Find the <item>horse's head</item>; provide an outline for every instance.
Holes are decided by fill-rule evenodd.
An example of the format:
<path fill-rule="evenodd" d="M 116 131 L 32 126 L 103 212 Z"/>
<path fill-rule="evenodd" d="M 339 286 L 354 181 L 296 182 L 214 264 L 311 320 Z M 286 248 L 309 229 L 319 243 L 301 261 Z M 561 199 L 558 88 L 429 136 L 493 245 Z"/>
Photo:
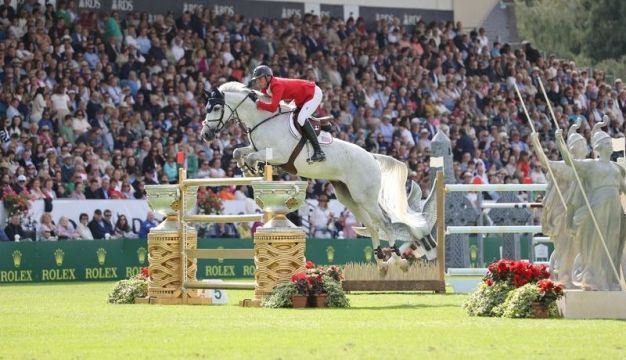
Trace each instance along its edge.
<path fill-rule="evenodd" d="M 207 94 L 207 103 L 205 109 L 205 118 L 202 129 L 201 136 L 206 142 L 212 141 L 215 137 L 217 133 L 221 131 L 228 122 L 238 118 L 240 112 L 247 107 L 242 105 L 254 106 L 254 101 L 246 102 L 246 99 L 250 97 L 251 90 L 247 88 L 242 84 L 237 82 L 230 82 L 222 85 L 218 88 L 213 90 Z"/>
<path fill-rule="evenodd" d="M 217 132 L 221 131 L 225 124 L 232 116 L 232 110 L 226 103 L 224 94 L 219 89 L 215 89 L 206 95 L 208 99 L 205 108 L 205 113 L 206 113 L 201 134 L 202 139 L 204 139 L 207 143 L 213 140 Z"/>

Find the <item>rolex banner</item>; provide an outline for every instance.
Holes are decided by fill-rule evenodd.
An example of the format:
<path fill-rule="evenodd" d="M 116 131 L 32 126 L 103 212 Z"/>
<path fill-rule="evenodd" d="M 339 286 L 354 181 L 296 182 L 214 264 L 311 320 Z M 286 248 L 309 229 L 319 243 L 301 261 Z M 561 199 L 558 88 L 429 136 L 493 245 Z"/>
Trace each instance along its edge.
<path fill-rule="evenodd" d="M 108 281 L 124 279 L 137 274 L 142 267 L 148 267 L 148 258 L 146 240 L 130 239 L 102 240 L 88 241 L 84 240 L 49 242 L 0 242 L 0 283 L 48 282 L 69 281 Z M 306 258 L 319 265 L 342 264 L 350 262 L 374 262 L 371 240 L 366 238 L 357 239 L 307 239 Z M 253 278 L 255 270 L 253 260 L 198 260 L 197 279 L 220 278 Z M 485 239 L 484 264 L 478 262 L 478 247 L 475 238 L 470 243 L 470 258 L 472 267 L 484 267 L 487 263 L 499 259 L 500 238 Z M 252 239 L 199 239 L 198 248 L 216 249 L 221 248 L 253 248 Z M 540 261 L 547 261 L 553 248 L 540 244 L 535 246 L 535 258 Z M 521 258 L 528 258 L 529 248 L 528 239 L 521 239 Z"/>
<path fill-rule="evenodd" d="M 141 268 L 148 266 L 148 258 L 146 240 L 124 239 L 118 240 L 39 242 L 0 242 L 0 283 L 47 282 L 70 281 L 108 281 L 124 279 L 137 274 Z M 370 239 L 308 239 L 307 244 L 306 257 L 317 264 L 342 264 L 355 261 L 361 262 L 374 261 Z M 198 260 L 197 278 L 241 278 L 254 276 L 254 260 L 219 260 Z M 253 244 L 251 239 L 199 239 L 198 248 L 252 248 Z"/>

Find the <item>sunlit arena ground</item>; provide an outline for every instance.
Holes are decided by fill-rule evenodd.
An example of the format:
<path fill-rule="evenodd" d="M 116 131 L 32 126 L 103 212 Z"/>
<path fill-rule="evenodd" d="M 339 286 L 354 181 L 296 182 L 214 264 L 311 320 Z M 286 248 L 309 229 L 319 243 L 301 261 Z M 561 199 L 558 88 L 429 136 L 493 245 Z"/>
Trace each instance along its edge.
<path fill-rule="evenodd" d="M 76 284 L 0 286 L 0 359 L 80 359 L 85 358 L 150 359 L 231 358 L 254 359 L 350 359 L 490 358 L 619 359 L 626 358 L 626 321 L 591 321 L 552 319 L 532 319 L 526 320 L 469 317 L 460 306 L 468 296 L 458 294 L 436 295 L 424 293 L 402 293 L 386 294 L 354 293 L 349 295 L 352 307 L 348 309 L 285 309 L 243 308 L 238 306 L 239 300 L 251 297 L 253 291 L 228 291 L 229 305 L 196 306 L 120 305 L 106 304 L 106 298 L 114 283 L 84 283 Z"/>

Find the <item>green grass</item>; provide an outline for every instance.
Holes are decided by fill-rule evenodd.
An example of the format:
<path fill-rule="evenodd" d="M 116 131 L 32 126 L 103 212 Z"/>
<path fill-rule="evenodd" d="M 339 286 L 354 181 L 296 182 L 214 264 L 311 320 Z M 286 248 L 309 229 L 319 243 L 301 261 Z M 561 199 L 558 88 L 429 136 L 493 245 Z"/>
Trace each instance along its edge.
<path fill-rule="evenodd" d="M 83 283 L 75 284 L 0 286 L 0 359 L 96 358 L 139 359 L 201 358 L 218 359 L 352 359 L 485 358 L 542 358 L 575 359 L 594 358 L 611 359 L 626 358 L 626 322 L 614 321 L 522 320 L 468 317 L 460 307 L 466 295 L 396 294 L 351 294 L 352 309 L 305 309 L 301 310 L 285 309 L 239 308 L 238 300 L 252 295 L 252 291 L 229 291 L 231 305 L 209 306 L 109 305 L 105 299 L 113 283 Z"/>

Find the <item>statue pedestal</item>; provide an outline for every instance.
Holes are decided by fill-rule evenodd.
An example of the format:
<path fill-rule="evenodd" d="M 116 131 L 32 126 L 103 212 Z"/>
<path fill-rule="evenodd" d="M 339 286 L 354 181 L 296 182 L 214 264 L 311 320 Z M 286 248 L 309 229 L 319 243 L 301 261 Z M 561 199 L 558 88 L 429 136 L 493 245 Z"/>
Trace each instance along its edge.
<path fill-rule="evenodd" d="M 563 317 L 569 319 L 626 319 L 626 291 L 594 291 L 572 290 L 566 290 L 563 297 L 558 300 L 558 308 Z"/>

